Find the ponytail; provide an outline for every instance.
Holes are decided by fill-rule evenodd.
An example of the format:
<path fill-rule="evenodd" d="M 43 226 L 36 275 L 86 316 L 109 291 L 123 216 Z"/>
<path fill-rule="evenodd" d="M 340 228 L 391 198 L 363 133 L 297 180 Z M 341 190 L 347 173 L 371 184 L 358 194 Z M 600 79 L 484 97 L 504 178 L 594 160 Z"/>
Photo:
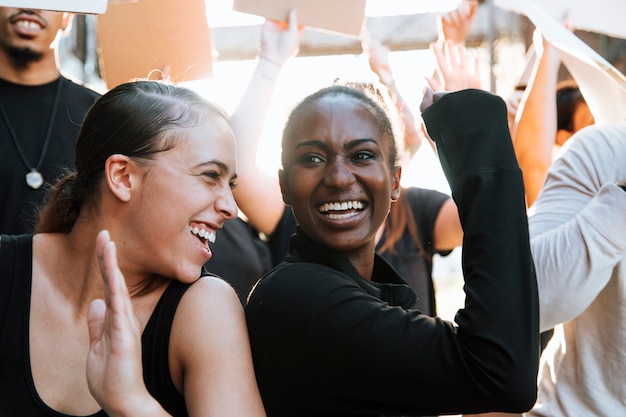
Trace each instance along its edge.
<path fill-rule="evenodd" d="M 81 209 L 81 202 L 73 196 L 72 189 L 72 184 L 76 181 L 77 175 L 75 171 L 68 171 L 65 175 L 60 178 L 47 192 L 45 204 L 41 208 L 35 228 L 35 233 L 68 233 L 73 227 L 77 219 Z"/>

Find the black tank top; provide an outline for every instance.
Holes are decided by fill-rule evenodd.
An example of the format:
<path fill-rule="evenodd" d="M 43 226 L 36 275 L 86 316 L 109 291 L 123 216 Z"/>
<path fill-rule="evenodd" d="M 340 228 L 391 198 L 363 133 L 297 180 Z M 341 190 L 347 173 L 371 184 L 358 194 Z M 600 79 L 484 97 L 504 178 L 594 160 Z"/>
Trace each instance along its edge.
<path fill-rule="evenodd" d="M 9 236 L 1 234 L 0 239 L 0 417 L 66 417 L 67 415 L 57 412 L 46 405 L 36 392 L 30 367 L 28 331 L 32 276 L 32 235 Z M 171 327 L 178 303 L 189 285 L 173 280 L 164 292 L 150 318 L 142 335 L 142 343 L 144 380 L 148 390 L 172 416 L 187 416 L 184 399 L 174 386 L 169 370 L 168 355 L 169 338 Z M 94 417 L 106 416 L 103 410 L 94 415 Z"/>

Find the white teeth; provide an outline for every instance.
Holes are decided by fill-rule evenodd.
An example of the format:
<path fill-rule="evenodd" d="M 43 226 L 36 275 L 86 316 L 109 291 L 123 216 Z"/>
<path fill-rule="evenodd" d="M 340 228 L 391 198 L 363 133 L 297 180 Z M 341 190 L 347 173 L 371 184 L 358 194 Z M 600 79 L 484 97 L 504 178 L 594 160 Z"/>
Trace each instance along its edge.
<path fill-rule="evenodd" d="M 358 214 L 355 212 L 350 212 L 352 213 L 338 214 L 330 214 L 329 213 L 328 218 L 335 220 L 345 219 L 354 216 Z"/>
<path fill-rule="evenodd" d="M 19 20 L 21 21 L 16 22 L 16 25 L 23 28 L 30 29 L 40 29 L 41 27 L 42 26 L 37 23 L 32 21 L 23 20 Z"/>
<path fill-rule="evenodd" d="M 346 202 L 339 202 L 325 203 L 320 206 L 318 210 L 321 212 L 336 211 L 342 210 L 357 209 L 362 209 L 364 204 L 360 201 L 348 201 Z"/>
<path fill-rule="evenodd" d="M 216 235 L 214 232 L 210 232 L 209 230 L 200 229 L 197 227 L 190 228 L 188 229 L 194 234 L 200 237 L 200 238 L 207 239 L 210 243 L 214 243 L 216 239 Z"/>

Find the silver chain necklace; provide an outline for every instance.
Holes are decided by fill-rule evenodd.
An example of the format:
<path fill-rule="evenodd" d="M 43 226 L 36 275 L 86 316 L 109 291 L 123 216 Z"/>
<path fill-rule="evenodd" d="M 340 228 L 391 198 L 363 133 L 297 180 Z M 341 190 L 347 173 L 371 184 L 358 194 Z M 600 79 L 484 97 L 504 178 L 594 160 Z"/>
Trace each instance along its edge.
<path fill-rule="evenodd" d="M 23 163 L 29 170 L 26 175 L 26 183 L 33 189 L 39 189 L 43 183 L 43 177 L 39 170 L 40 170 L 46 155 L 51 136 L 52 129 L 56 116 L 57 109 L 60 99 L 60 93 L 63 82 L 61 78 L 59 78 L 50 117 L 42 150 L 38 161 L 35 167 L 30 165 L 20 145 L 16 134 L 1 104 L 0 105 L 0 111 L 11 138 L 20 157 Z"/>

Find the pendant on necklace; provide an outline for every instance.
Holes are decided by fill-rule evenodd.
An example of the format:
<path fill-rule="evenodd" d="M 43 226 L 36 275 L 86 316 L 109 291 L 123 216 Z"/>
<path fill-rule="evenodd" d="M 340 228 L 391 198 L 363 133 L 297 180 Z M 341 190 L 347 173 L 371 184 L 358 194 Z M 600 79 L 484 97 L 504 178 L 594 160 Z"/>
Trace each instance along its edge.
<path fill-rule="evenodd" d="M 43 178 L 40 172 L 33 168 L 31 171 L 26 174 L 26 182 L 31 189 L 36 189 L 40 188 L 43 183 Z"/>

